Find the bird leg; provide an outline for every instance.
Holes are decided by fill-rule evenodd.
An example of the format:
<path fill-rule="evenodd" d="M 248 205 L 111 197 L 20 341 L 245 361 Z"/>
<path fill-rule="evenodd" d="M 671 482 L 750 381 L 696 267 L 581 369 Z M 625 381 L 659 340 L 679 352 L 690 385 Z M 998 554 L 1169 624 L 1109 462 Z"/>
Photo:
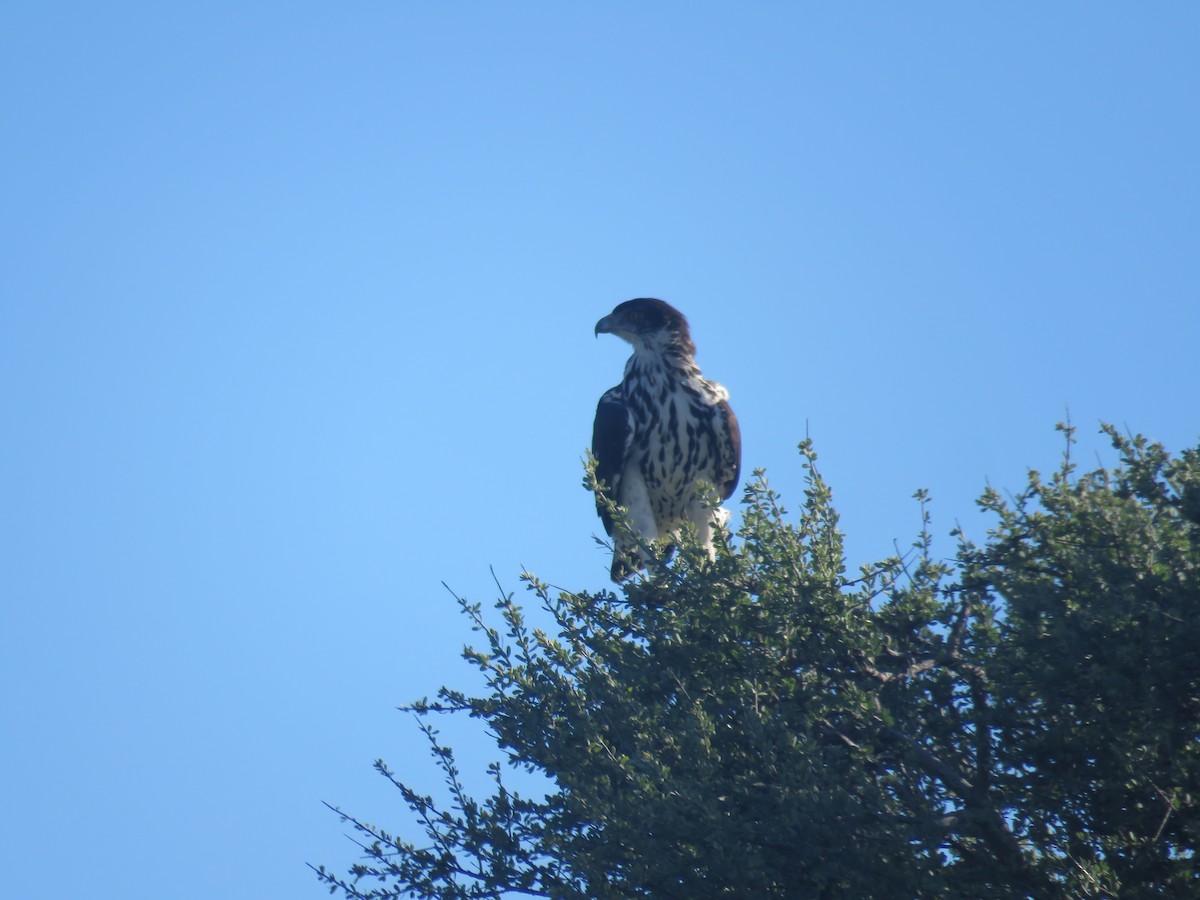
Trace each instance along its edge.
<path fill-rule="evenodd" d="M 730 517 L 730 511 L 720 506 L 714 494 L 706 490 L 697 492 L 691 502 L 687 517 L 696 527 L 698 540 L 705 549 L 711 559 L 715 559 L 715 549 L 713 543 L 714 528 L 724 528 Z"/>

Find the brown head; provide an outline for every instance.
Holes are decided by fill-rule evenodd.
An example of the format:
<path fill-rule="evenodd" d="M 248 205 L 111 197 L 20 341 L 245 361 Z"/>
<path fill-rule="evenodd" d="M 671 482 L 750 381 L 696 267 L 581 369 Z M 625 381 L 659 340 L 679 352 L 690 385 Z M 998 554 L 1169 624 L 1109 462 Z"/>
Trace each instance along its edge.
<path fill-rule="evenodd" d="M 621 303 L 609 314 L 596 323 L 595 334 L 606 333 L 614 334 L 632 344 L 636 351 L 670 352 L 691 358 L 695 352 L 686 318 L 676 309 L 662 300 L 651 298 L 638 298 Z"/>

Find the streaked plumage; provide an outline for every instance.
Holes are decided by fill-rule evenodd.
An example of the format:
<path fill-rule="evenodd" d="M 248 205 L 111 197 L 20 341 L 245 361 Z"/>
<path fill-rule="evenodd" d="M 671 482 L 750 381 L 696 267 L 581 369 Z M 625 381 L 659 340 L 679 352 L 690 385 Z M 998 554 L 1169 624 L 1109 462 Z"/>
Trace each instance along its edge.
<path fill-rule="evenodd" d="M 706 508 L 700 483 L 711 485 L 722 502 L 732 496 L 740 477 L 740 431 L 724 387 L 704 378 L 695 362 L 695 349 L 685 317 L 662 300 L 642 298 L 624 302 L 596 324 L 595 333 L 614 333 L 634 346 L 620 384 L 607 391 L 599 401 L 594 426 L 592 451 L 597 461 L 596 475 L 614 501 L 628 510 L 630 526 L 647 542 L 671 536 L 685 522 L 693 522 L 711 555 L 713 519 L 723 524 L 729 512 Z M 615 549 L 611 572 L 614 582 L 627 578 L 643 564 L 635 552 L 614 536 Z M 601 503 L 596 504 L 608 535 L 613 536 L 613 522 Z"/>

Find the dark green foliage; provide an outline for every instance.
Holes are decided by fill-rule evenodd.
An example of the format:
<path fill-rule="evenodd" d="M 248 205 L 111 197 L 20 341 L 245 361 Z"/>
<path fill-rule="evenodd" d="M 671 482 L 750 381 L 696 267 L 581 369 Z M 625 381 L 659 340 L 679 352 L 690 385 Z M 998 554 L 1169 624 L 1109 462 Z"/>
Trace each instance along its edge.
<path fill-rule="evenodd" d="M 367 857 L 346 880 L 320 869 L 323 881 L 351 897 L 701 898 L 710 896 L 823 898 L 1200 896 L 1195 854 L 1200 830 L 1200 450 L 1172 461 L 1161 447 L 1108 430 L 1123 464 L 1076 477 L 1068 458 L 1048 483 L 1032 472 L 1027 490 L 1009 503 L 990 490 L 980 502 L 999 522 L 980 547 L 961 537 L 954 561 L 933 560 L 927 524 L 907 558 L 888 559 L 847 576 L 836 513 L 807 441 L 808 488 L 798 522 L 792 523 L 760 471 L 746 490 L 739 540 L 720 549 L 714 562 L 686 537 L 670 564 L 656 556 L 648 577 L 624 585 L 621 594 L 554 591 L 529 574 L 524 578 L 555 624 L 551 634 L 530 627 L 510 594 L 497 603 L 503 625 L 488 625 L 479 606 L 460 601 L 485 645 L 465 655 L 485 676 L 488 688 L 476 697 L 444 689 L 436 702 L 415 703 L 449 787 L 448 807 L 413 792 L 378 763 L 425 825 L 423 841 L 400 840 L 352 819 L 366 838 Z M 548 777 L 550 793 L 530 799 L 508 791 L 496 765 L 494 794 L 480 803 L 463 792 L 452 756 L 424 717 L 457 710 L 484 721 L 510 762 Z"/>
<path fill-rule="evenodd" d="M 1128 439 L 1106 428 L 1125 465 L 1116 472 L 1097 471 L 1075 478 L 1069 458 L 1046 484 L 1033 472 L 1028 489 L 1009 507 L 990 492 L 983 501 L 1001 520 L 993 540 L 972 569 L 1006 600 L 1006 618 L 992 671 L 1003 687 L 995 715 L 1002 772 L 999 782 L 1023 829 L 1049 861 L 1100 896 L 1105 888 L 1124 897 L 1200 897 L 1196 852 L 1200 839 L 1200 530 L 1187 511 L 1200 477 L 1196 450 L 1175 461 L 1141 437 Z"/>

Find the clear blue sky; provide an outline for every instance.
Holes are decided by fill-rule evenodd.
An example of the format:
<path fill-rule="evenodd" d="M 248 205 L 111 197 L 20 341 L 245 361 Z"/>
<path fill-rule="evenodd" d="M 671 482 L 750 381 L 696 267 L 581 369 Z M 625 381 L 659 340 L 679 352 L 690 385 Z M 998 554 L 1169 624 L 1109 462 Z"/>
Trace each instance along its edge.
<path fill-rule="evenodd" d="M 414 725 L 392 707 L 472 676 L 456 654 L 471 636 L 440 581 L 476 601 L 493 597 L 489 565 L 510 590 L 523 566 L 567 588 L 605 587 L 607 558 L 590 537 L 601 529 L 579 478 L 596 398 L 620 377 L 625 345 L 592 335 L 593 322 L 624 298 L 660 295 L 690 316 L 704 372 L 726 384 L 743 425 L 746 470 L 763 465 L 795 506 L 804 487 L 794 443 L 811 431 L 844 519 L 853 564 L 886 555 L 919 526 L 913 490 L 931 489 L 936 532 L 986 529 L 971 502 L 987 483 L 1018 489 L 1027 467 L 1052 468 L 1062 445 L 1053 428 L 1067 408 L 1081 431 L 1080 459 L 1112 459 L 1095 427 L 1104 418 L 1182 449 L 1200 436 L 1200 5 L 1061 4 L 367 3 L 10 3 L 0 15 L 3 200 L 0 204 L 0 522 L 4 817 L 0 848 L 5 896 L 115 898 L 324 897 L 304 862 L 347 867 L 357 854 L 324 799 L 388 826 L 400 822 L 399 800 L 369 768 L 378 755 L 422 786 L 437 786 Z"/>

